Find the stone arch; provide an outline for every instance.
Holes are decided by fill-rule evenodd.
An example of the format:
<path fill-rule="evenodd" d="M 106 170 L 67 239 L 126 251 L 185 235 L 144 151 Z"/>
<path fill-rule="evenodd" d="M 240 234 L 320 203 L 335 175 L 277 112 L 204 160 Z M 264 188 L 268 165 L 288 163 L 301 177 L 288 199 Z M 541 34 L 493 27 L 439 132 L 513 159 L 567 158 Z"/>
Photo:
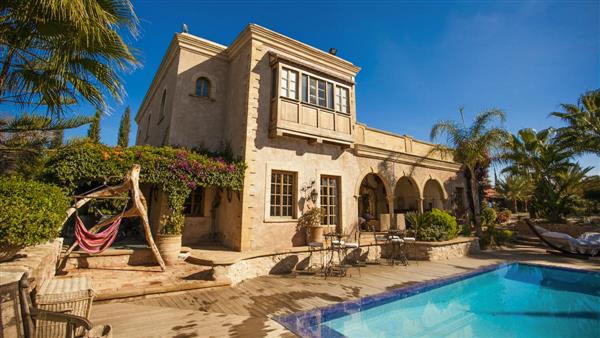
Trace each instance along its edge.
<path fill-rule="evenodd" d="M 427 211 L 433 208 L 444 209 L 445 202 L 447 198 L 447 195 L 440 181 L 433 178 L 429 178 L 425 183 L 422 190 L 423 203 L 423 207 L 425 211 Z"/>
<path fill-rule="evenodd" d="M 396 183 L 394 191 L 394 213 L 405 213 L 411 211 L 419 211 L 419 205 L 421 197 L 421 193 L 418 185 L 414 178 L 407 176 L 402 176 Z"/>
<path fill-rule="evenodd" d="M 380 174 L 373 172 L 369 172 L 362 176 L 358 184 L 357 195 L 357 215 L 370 223 L 371 219 L 374 223 L 370 224 L 381 231 L 382 227 L 387 228 L 390 226 L 391 219 L 390 210 L 391 206 L 389 186 Z M 382 221 L 386 224 L 381 224 Z"/>
<path fill-rule="evenodd" d="M 383 183 L 386 192 L 389 198 L 394 190 L 391 189 L 391 185 L 385 178 L 381 173 L 376 172 L 371 168 L 367 168 L 361 172 L 359 176 L 359 180 L 356 182 L 355 191 L 355 197 L 360 197 L 360 188 L 363 180 L 370 174 L 376 175 Z"/>

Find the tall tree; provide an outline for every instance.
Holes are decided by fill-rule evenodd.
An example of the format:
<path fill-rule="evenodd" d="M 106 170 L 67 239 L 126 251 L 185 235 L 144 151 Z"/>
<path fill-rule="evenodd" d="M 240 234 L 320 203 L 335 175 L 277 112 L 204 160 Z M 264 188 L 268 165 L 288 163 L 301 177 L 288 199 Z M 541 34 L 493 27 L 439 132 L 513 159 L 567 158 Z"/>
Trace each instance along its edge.
<path fill-rule="evenodd" d="M 119 128 L 118 135 L 117 145 L 123 147 L 128 147 L 129 143 L 130 125 L 130 107 L 127 107 L 121 119 Z"/>
<path fill-rule="evenodd" d="M 45 148 L 53 141 L 56 132 L 85 125 L 91 121 L 89 117 L 77 117 L 66 119 L 54 119 L 50 117 L 25 114 L 21 116 L 8 119 L 0 118 L 0 174 L 4 174 L 15 172 L 26 173 L 31 166 L 37 161 Z"/>
<path fill-rule="evenodd" d="M 105 91 L 120 101 L 125 92 L 118 72 L 136 67 L 139 63 L 131 50 L 119 33 L 127 32 L 134 36 L 137 34 L 138 19 L 129 0 L 25 0 L 2 0 L 0 6 L 0 102 L 32 107 L 45 106 L 52 115 L 61 114 L 69 105 L 85 101 L 90 103 L 97 109 L 106 111 Z"/>
<path fill-rule="evenodd" d="M 451 155 L 455 161 L 462 164 L 464 168 L 465 176 L 467 180 L 467 190 L 469 197 L 469 204 L 477 235 L 482 238 L 482 233 L 481 224 L 479 216 L 480 212 L 480 202 L 477 197 L 478 193 L 477 171 L 481 168 L 488 167 L 491 156 L 490 155 L 504 143 L 507 133 L 503 128 L 491 124 L 496 120 L 503 124 L 506 115 L 500 110 L 495 109 L 479 113 L 471 125 L 467 126 L 464 121 L 463 111 L 461 108 L 461 122 L 453 121 L 439 121 L 432 128 L 430 137 L 434 141 L 442 135 L 446 135 L 446 139 L 445 143 L 435 147 L 434 151 L 445 153 Z"/>
<path fill-rule="evenodd" d="M 568 125 L 557 130 L 557 135 L 561 145 L 568 147 L 578 153 L 591 153 L 600 156 L 600 88 L 583 94 L 580 98 L 578 104 L 561 104 L 563 112 L 554 112 L 551 115 L 561 118 Z"/>
<path fill-rule="evenodd" d="M 508 165 L 502 171 L 509 174 L 529 177 L 535 188 L 532 198 L 532 215 L 541 216 L 553 221 L 560 221 L 569 212 L 574 209 L 575 197 L 579 192 L 581 182 L 591 168 L 582 168 L 572 162 L 573 152 L 569 149 L 562 146 L 553 129 L 545 129 L 538 132 L 532 129 L 527 128 L 521 130 L 515 135 L 510 136 L 505 146 L 505 151 L 500 157 L 501 161 Z"/>
<path fill-rule="evenodd" d="M 100 143 L 100 129 L 101 115 L 101 111 L 97 110 L 94 116 L 91 124 L 88 130 L 88 134 L 87 135 L 90 140 L 95 143 Z"/>
<path fill-rule="evenodd" d="M 574 153 L 567 148 L 561 147 L 553 129 L 545 129 L 538 132 L 530 128 L 526 128 L 518 131 L 517 135 L 510 135 L 505 144 L 500 160 L 507 165 L 503 170 L 503 172 L 515 175 L 523 175 L 531 178 L 536 185 L 543 179 L 550 179 L 558 172 L 566 170 L 574 164 L 570 161 Z"/>
<path fill-rule="evenodd" d="M 495 188 L 498 193 L 507 200 L 513 202 L 513 212 L 518 212 L 518 202 L 522 202 L 525 207 L 525 211 L 527 211 L 527 204 L 533 193 L 533 185 L 530 179 L 523 175 L 509 175 L 503 179 L 497 179 Z"/>

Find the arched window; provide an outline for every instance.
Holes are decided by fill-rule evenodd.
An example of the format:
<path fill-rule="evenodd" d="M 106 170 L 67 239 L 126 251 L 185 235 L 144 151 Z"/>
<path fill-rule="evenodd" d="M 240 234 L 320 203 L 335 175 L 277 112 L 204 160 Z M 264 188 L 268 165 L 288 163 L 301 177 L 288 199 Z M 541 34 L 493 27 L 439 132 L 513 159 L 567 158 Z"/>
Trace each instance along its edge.
<path fill-rule="evenodd" d="M 210 95 L 210 89 L 211 84 L 209 80 L 205 77 L 201 77 L 197 79 L 196 84 L 195 95 L 202 97 L 207 97 L 207 99 Z"/>
<path fill-rule="evenodd" d="M 165 115 L 166 97 L 166 88 L 163 92 L 161 100 L 160 109 L 160 114 L 159 121 L 163 119 Z"/>

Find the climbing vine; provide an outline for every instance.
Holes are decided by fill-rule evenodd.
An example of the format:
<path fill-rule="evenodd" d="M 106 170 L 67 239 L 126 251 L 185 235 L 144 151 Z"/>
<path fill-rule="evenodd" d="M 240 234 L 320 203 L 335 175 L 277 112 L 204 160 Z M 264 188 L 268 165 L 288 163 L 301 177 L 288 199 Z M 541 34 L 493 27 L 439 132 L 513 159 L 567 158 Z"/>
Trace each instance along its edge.
<path fill-rule="evenodd" d="M 226 160 L 221 157 L 215 157 L 179 148 L 167 147 L 137 146 L 127 148 L 115 147 L 92 143 L 83 143 L 76 146 L 65 147 L 50 155 L 45 167 L 44 179 L 60 185 L 73 192 L 79 187 L 88 185 L 95 182 L 105 182 L 110 185 L 120 183 L 126 172 L 132 168 L 133 164 L 141 164 L 140 183 L 152 184 L 162 189 L 168 195 L 168 205 L 173 215 L 172 219 L 180 220 L 185 200 L 191 191 L 197 187 L 207 187 L 212 186 L 224 189 L 238 191 L 242 189 L 246 165 L 241 161 Z"/>

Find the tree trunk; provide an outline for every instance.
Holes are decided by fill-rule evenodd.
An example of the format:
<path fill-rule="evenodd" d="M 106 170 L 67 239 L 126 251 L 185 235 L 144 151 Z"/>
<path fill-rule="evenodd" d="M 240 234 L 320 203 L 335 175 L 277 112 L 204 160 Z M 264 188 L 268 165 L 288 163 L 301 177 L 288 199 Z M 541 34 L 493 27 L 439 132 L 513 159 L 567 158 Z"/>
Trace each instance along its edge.
<path fill-rule="evenodd" d="M 516 213 L 518 212 L 518 206 L 517 201 L 515 198 L 513 201 L 513 212 Z"/>
<path fill-rule="evenodd" d="M 477 199 L 476 197 L 478 193 L 476 183 L 476 178 L 474 172 L 468 167 L 466 171 L 467 185 L 467 190 L 469 197 L 470 195 L 469 202 L 469 206 L 471 210 L 472 220 L 475 226 L 475 230 L 478 237 L 482 239 L 482 232 L 477 203 Z"/>

